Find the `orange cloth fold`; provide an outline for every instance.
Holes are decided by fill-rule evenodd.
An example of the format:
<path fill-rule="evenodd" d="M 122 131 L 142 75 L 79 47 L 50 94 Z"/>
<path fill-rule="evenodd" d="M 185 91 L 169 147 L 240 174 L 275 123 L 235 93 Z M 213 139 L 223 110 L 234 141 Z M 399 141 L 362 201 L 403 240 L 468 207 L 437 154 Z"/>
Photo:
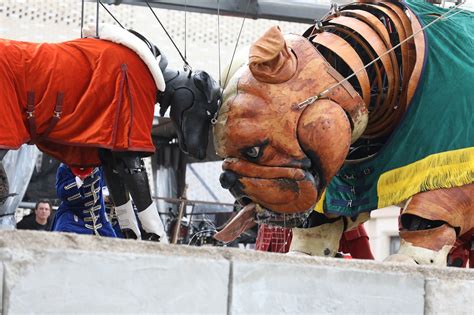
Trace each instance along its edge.
<path fill-rule="evenodd" d="M 35 143 L 44 152 L 71 166 L 99 166 L 98 148 L 104 148 L 120 151 L 136 151 L 151 154 L 155 150 L 151 137 L 151 132 L 157 89 L 148 68 L 136 53 L 122 45 L 96 39 L 85 38 L 56 44 L 23 42 L 0 39 L 0 89 L 2 93 L 0 97 L 0 114 L 3 118 L 0 128 L 0 147 L 6 149 L 18 149 L 23 143 L 34 142 L 38 139 L 31 139 L 26 113 L 27 93 L 32 90 L 35 96 L 34 105 L 34 114 L 37 134 L 41 135 L 47 128 L 53 116 L 57 94 L 63 91 L 64 101 L 60 119 L 48 136 Z"/>

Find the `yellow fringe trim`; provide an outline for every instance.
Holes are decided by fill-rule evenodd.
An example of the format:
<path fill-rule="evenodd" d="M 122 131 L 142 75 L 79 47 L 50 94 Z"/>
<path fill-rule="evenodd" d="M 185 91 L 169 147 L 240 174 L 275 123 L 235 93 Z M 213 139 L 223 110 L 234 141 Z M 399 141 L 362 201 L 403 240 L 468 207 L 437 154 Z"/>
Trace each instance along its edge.
<path fill-rule="evenodd" d="M 323 205 L 325 200 L 326 189 L 325 189 L 322 194 L 320 199 L 319 200 L 316 204 L 314 208 L 315 211 L 320 213 L 324 213 Z"/>
<path fill-rule="evenodd" d="M 474 147 L 444 152 L 431 155 L 423 159 L 410 164 L 387 172 L 381 175 L 377 184 L 378 202 L 378 208 L 381 208 L 399 203 L 407 199 L 420 192 L 424 191 L 462 186 L 474 182 Z"/>

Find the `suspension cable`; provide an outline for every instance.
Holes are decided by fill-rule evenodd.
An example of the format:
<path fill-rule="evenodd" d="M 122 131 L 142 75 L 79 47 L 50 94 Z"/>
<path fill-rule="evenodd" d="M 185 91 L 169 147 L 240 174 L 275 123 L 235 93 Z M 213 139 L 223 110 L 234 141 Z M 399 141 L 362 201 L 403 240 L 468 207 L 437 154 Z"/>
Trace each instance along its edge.
<path fill-rule="evenodd" d="M 184 57 L 187 61 L 187 0 L 185 0 L 184 15 Z"/>
<path fill-rule="evenodd" d="M 248 10 L 250 3 L 251 0 L 248 0 L 244 15 L 244 17 L 242 21 L 239 33 L 237 39 L 234 49 L 229 67 L 226 75 L 225 80 L 223 87 L 225 87 L 229 79 L 228 77 L 231 69 L 234 58 L 239 42 L 240 38 L 243 28 L 247 15 Z"/>
<path fill-rule="evenodd" d="M 100 10 L 99 4 L 99 0 L 96 0 L 96 37 L 99 38 L 99 8 Z"/>
<path fill-rule="evenodd" d="M 184 63 L 187 68 L 191 69 L 191 67 L 184 56 L 183 55 L 180 50 L 175 43 L 171 36 L 158 17 L 155 12 L 150 5 L 148 1 L 145 1 L 145 2 L 157 21 L 160 25 L 165 33 L 172 43 L 176 49 Z"/>
<path fill-rule="evenodd" d="M 80 29 L 81 33 L 81 38 L 83 38 L 83 34 L 84 18 L 84 4 L 85 0 L 82 0 L 81 9 L 81 31 Z"/>
<path fill-rule="evenodd" d="M 222 82 L 221 65 L 221 56 L 220 37 L 220 4 L 219 0 L 217 0 L 217 34 L 218 54 L 218 70 L 219 82 L 219 86 L 222 86 Z"/>
<path fill-rule="evenodd" d="M 99 0 L 99 2 L 101 5 L 106 11 L 115 21 L 121 28 L 125 29 L 125 28 L 118 20 L 106 7 L 102 2 L 102 1 Z"/>

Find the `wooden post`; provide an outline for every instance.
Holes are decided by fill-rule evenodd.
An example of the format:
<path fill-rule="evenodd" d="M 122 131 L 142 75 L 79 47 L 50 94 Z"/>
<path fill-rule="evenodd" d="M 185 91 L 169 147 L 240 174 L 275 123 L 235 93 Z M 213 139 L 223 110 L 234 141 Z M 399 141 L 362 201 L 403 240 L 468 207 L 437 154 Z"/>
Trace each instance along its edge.
<path fill-rule="evenodd" d="M 176 244 L 177 242 L 178 236 L 179 234 L 181 221 L 184 214 L 184 210 L 186 206 L 186 197 L 187 185 L 185 185 L 182 196 L 181 197 L 181 202 L 180 202 L 178 214 L 175 226 L 174 227 L 173 234 L 171 240 L 171 244 Z"/>

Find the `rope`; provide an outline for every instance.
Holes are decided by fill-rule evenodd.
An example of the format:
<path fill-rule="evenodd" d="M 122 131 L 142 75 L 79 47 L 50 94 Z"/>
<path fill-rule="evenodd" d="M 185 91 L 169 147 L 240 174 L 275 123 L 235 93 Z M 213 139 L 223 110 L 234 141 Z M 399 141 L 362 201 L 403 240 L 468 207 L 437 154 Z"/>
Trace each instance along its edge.
<path fill-rule="evenodd" d="M 220 37 L 220 4 L 219 0 L 217 0 L 217 34 L 218 54 L 218 64 L 219 86 L 222 86 L 221 64 L 221 56 Z"/>
<path fill-rule="evenodd" d="M 454 10 L 458 8 L 466 2 L 466 0 L 462 0 L 464 1 L 456 5 L 446 12 L 435 19 L 419 30 L 379 56 L 361 68 L 337 83 L 336 83 L 320 93 L 316 95 L 310 97 L 300 103 L 296 106 L 299 110 L 313 103 L 322 97 L 333 89 L 347 81 L 353 77 L 358 73 L 364 70 L 371 65 L 406 42 L 414 37 L 432 25 L 436 22 L 443 18 Z M 451 17 L 464 10 L 460 10 L 460 11 L 453 14 L 448 17 Z"/>
<path fill-rule="evenodd" d="M 118 20 L 106 7 L 103 3 L 99 0 L 99 2 L 101 5 L 106 11 L 115 21 L 121 28 L 125 29 L 124 27 Z"/>
<path fill-rule="evenodd" d="M 157 21 L 160 25 L 165 33 L 172 43 L 176 49 L 184 63 L 187 68 L 191 69 L 191 67 L 184 56 L 183 55 L 180 50 L 175 43 L 171 36 L 166 29 L 154 11 L 147 0 L 145 2 Z"/>
<path fill-rule="evenodd" d="M 82 0 L 81 9 L 81 31 L 80 29 L 81 33 L 81 38 L 83 38 L 83 34 L 84 18 L 84 4 L 85 0 Z"/>
<path fill-rule="evenodd" d="M 184 57 L 187 61 L 187 0 L 185 1 L 184 14 Z"/>
<path fill-rule="evenodd" d="M 221 86 L 225 87 L 229 79 L 228 77 L 231 69 L 234 58 L 239 42 L 241 34 L 243 29 L 244 23 L 246 19 L 248 10 L 250 4 L 250 0 L 248 0 L 246 8 L 244 15 L 244 17 L 242 21 L 240 29 L 234 49 L 229 67 L 226 75 L 224 85 Z"/>
<path fill-rule="evenodd" d="M 97 0 L 96 3 L 96 37 L 99 38 L 99 8 L 100 10 L 99 4 L 99 0 Z"/>

